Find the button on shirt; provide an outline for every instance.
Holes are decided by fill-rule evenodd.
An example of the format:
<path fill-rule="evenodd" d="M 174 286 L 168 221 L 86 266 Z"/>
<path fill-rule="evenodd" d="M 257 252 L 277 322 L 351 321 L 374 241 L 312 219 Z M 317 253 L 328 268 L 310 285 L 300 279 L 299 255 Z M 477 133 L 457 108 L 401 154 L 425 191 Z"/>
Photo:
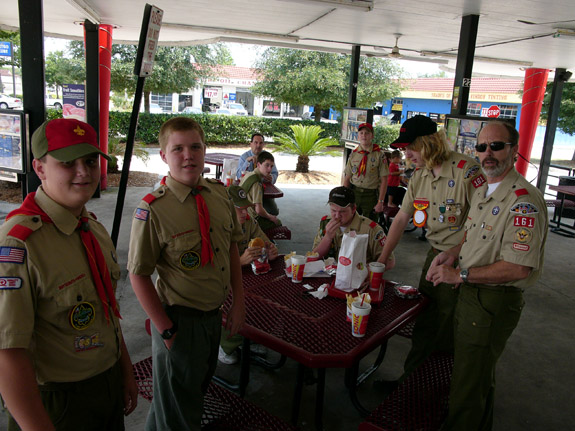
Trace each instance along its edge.
<path fill-rule="evenodd" d="M 38 382 L 74 382 L 92 377 L 112 367 L 120 357 L 121 330 L 118 320 L 111 311 L 108 325 L 92 278 L 88 260 L 77 228 L 78 218 L 48 197 L 40 186 L 34 200 L 51 219 L 52 223 L 41 221 L 39 216 L 13 215 L 0 229 L 0 243 L 5 251 L 7 247 L 24 251 L 22 263 L 0 261 L 0 276 L 5 280 L 19 280 L 13 289 L 0 288 L 0 349 L 21 348 L 29 349 L 36 371 Z M 90 227 L 100 245 L 110 273 L 114 290 L 120 275 L 116 253 L 108 232 L 84 209 L 81 216 L 88 218 Z M 33 230 L 25 241 L 6 235 L 17 224 Z"/>
<path fill-rule="evenodd" d="M 544 257 L 544 248 L 548 230 L 548 220 L 547 209 L 542 194 L 513 168 L 489 197 L 485 197 L 486 186 L 479 188 L 474 194 L 471 207 L 465 227 L 466 231 L 465 241 L 460 252 L 460 267 L 467 268 L 485 266 L 501 260 L 533 268 L 529 276 L 525 279 L 501 284 L 524 288 L 533 284 L 540 278 Z"/>
<path fill-rule="evenodd" d="M 232 205 L 223 186 L 200 177 L 198 185 L 203 187 L 201 194 L 205 200 L 209 211 L 210 221 L 210 238 L 214 255 L 213 264 L 201 265 L 201 235 L 196 203 L 191 188 L 174 180 L 168 176 L 165 184 L 152 193 L 157 198 L 149 204 L 145 200 L 141 201 L 132 221 L 132 227 L 128 260 L 128 269 L 132 274 L 150 276 L 157 268 L 158 275 L 156 289 L 162 302 L 169 305 L 179 305 L 209 311 L 218 308 L 225 300 L 230 284 L 230 246 L 232 242 L 239 242 L 243 234 Z"/>
<path fill-rule="evenodd" d="M 426 201 L 429 205 L 425 210 L 428 216 L 426 223 L 427 232 L 426 237 L 432 247 L 444 251 L 460 244 L 463 238 L 463 227 L 469 208 L 469 201 L 474 191 L 486 181 L 477 162 L 471 158 L 458 153 L 452 152 L 447 160 L 443 162 L 438 176 L 434 177 L 433 172 L 425 167 L 416 170 L 409 182 L 407 191 L 401 206 L 402 211 L 412 216 L 415 212 L 414 201 Z"/>

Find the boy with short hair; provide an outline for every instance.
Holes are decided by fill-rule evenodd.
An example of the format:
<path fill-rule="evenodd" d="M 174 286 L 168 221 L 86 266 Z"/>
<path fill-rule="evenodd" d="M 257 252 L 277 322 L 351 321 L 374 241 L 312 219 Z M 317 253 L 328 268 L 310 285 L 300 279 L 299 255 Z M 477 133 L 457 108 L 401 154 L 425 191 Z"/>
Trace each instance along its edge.
<path fill-rule="evenodd" d="M 129 355 L 124 342 L 119 321 L 120 315 L 114 292 L 120 275 L 116 251 L 106 230 L 85 207 L 97 188 L 100 177 L 99 156 L 110 158 L 98 148 L 97 134 L 90 125 L 74 119 L 55 119 L 44 123 L 32 135 L 33 167 L 42 183 L 37 192 L 28 194 L 21 207 L 9 214 L 0 230 L 0 327 L 0 391 L 11 416 L 8 420 L 8 430 L 67 430 L 71 429 L 124 431 L 124 417 L 136 408 L 138 392 Z"/>
<path fill-rule="evenodd" d="M 132 226 L 128 264 L 132 286 L 141 304 L 153 323 L 156 330 L 152 330 L 153 382 L 154 396 L 146 424 L 146 431 L 161 430 L 200 430 L 204 396 L 215 370 L 222 323 L 221 307 L 232 286 L 233 301 L 227 316 L 226 326 L 233 335 L 242 327 L 245 315 L 241 270 L 237 245 L 242 236 L 241 228 L 224 187 L 218 181 L 203 179 L 202 174 L 206 149 L 204 133 L 200 125 L 189 117 L 175 117 L 162 124 L 159 136 L 161 158 L 169 167 L 169 175 L 163 179 L 159 188 L 144 198 L 135 212 Z M 158 276 L 155 288 L 151 276 L 156 269 Z"/>
<path fill-rule="evenodd" d="M 398 150 L 394 150 L 391 154 L 389 166 L 389 172 L 387 192 L 387 205 L 390 207 L 397 207 L 402 201 L 406 191 L 403 187 L 400 187 L 401 181 L 400 177 L 404 170 L 400 168 L 401 156 L 401 152 Z"/>
<path fill-rule="evenodd" d="M 257 157 L 257 166 L 254 171 L 247 174 L 241 180 L 240 185 L 246 192 L 248 197 L 255 207 L 249 209 L 249 214 L 254 217 L 260 226 L 264 231 L 277 226 L 281 226 L 281 221 L 274 215 L 268 213 L 263 205 L 263 178 L 270 174 L 274 166 L 274 158 L 272 154 L 263 150 Z"/>

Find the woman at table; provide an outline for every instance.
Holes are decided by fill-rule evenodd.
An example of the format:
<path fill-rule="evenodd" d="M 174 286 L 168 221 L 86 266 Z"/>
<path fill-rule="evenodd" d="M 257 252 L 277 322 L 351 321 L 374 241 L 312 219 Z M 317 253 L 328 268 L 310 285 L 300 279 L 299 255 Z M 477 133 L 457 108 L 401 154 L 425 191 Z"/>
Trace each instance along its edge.
<path fill-rule="evenodd" d="M 268 260 L 275 260 L 278 256 L 278 248 L 272 243 L 261 229 L 255 220 L 248 215 L 247 208 L 254 206 L 247 197 L 246 193 L 242 187 L 238 186 L 231 186 L 227 189 L 230 199 L 234 206 L 238 220 L 241 224 L 243 235 L 242 239 L 238 243 L 238 248 L 240 256 L 240 262 L 242 266 L 251 264 L 254 260 L 262 255 L 262 249 L 257 247 L 249 247 L 249 242 L 255 238 L 261 238 L 266 245 L 266 249 Z M 222 332 L 218 357 L 219 362 L 227 365 L 236 363 L 238 360 L 236 349 L 243 343 L 243 337 L 236 335 L 230 337 L 230 333 L 223 327 Z M 265 354 L 266 350 L 263 346 L 255 344 L 251 344 L 251 351 L 257 354 Z"/>
<path fill-rule="evenodd" d="M 448 250 L 461 242 L 464 234 L 462 227 L 466 219 L 473 190 L 486 181 L 477 162 L 471 158 L 450 150 L 443 130 L 437 130 L 437 124 L 427 116 L 417 115 L 403 123 L 399 137 L 391 144 L 392 148 L 405 150 L 405 154 L 417 167 L 408 184 L 408 189 L 401 206 L 391 226 L 384 246 L 378 261 L 385 263 L 399 242 L 406 226 L 412 217 L 415 226 L 427 228 L 427 239 L 431 246 L 424 264 L 419 283 L 419 291 L 429 298 L 430 302 L 425 311 L 418 316 L 412 335 L 412 347 L 405 362 L 403 380 L 435 350 L 453 351 L 453 317 L 458 291 L 450 284 L 440 284 L 436 286 L 426 281 L 425 276 L 434 257 L 442 251 Z"/>

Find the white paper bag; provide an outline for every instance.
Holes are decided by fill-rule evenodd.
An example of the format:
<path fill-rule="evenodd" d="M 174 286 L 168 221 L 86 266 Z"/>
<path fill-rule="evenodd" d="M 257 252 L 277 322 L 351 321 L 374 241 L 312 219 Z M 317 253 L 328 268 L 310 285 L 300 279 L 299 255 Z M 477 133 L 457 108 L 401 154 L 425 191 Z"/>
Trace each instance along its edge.
<path fill-rule="evenodd" d="M 335 282 L 335 288 L 348 292 L 358 289 L 368 275 L 368 271 L 366 259 L 366 255 L 368 242 L 368 234 L 357 234 L 354 231 L 344 234 L 339 254 Z"/>

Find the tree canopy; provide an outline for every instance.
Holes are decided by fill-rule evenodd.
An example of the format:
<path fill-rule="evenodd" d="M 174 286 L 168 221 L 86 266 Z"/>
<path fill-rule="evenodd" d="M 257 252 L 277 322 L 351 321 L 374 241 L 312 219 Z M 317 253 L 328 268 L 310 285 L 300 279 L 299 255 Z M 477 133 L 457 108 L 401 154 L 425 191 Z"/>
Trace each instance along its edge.
<path fill-rule="evenodd" d="M 565 133 L 571 135 L 575 135 L 575 83 L 568 82 L 564 84 L 558 122 L 558 128 Z M 546 92 L 542 108 L 541 118 L 547 121 L 553 83 L 551 82 L 547 84 Z"/>
<path fill-rule="evenodd" d="M 316 112 L 332 107 L 339 110 L 346 106 L 348 98 L 351 55 L 326 53 L 314 51 L 298 50 L 272 47 L 266 50 L 256 65 L 259 75 L 259 80 L 252 88 L 252 93 L 262 96 L 272 97 L 277 101 L 297 105 L 309 105 L 315 107 Z M 370 107 L 376 102 L 388 100 L 400 94 L 401 87 L 398 79 L 401 74 L 401 68 L 389 60 L 374 58 L 361 57 L 359 70 L 357 100 L 357 106 Z"/>
<path fill-rule="evenodd" d="M 45 79 L 47 84 L 56 87 L 56 96 L 61 96 L 59 89 L 65 84 L 82 84 L 85 80 L 85 62 L 79 59 L 67 57 L 63 51 L 53 51 L 46 57 L 45 68 Z"/>

